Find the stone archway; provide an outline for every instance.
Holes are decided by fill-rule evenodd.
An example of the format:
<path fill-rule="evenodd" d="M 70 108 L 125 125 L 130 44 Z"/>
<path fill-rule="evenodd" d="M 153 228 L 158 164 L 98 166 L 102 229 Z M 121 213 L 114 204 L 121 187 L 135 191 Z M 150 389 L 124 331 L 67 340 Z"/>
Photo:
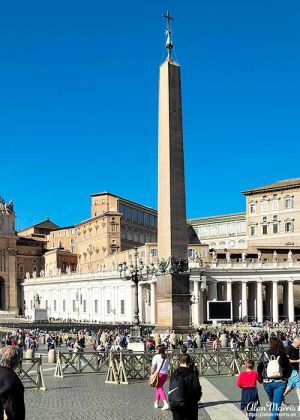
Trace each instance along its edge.
<path fill-rule="evenodd" d="M 0 310 L 5 310 L 5 281 L 1 276 L 0 279 Z"/>

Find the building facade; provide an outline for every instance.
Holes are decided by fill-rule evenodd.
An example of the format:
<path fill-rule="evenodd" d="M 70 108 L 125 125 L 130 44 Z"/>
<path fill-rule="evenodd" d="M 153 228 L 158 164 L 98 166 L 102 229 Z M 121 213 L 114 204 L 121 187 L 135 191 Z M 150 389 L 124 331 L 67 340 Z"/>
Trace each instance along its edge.
<path fill-rule="evenodd" d="M 246 198 L 246 212 L 247 238 L 248 246 L 267 245 L 300 246 L 300 178 L 280 181 L 264 186 L 248 190 L 243 192 Z"/>
<path fill-rule="evenodd" d="M 191 294 L 189 300 L 191 311 L 191 322 L 195 327 L 207 322 L 206 306 L 208 301 L 212 300 L 231 301 L 233 309 L 233 321 L 253 321 L 262 322 L 266 320 L 271 320 L 275 322 L 286 320 L 293 322 L 300 319 L 300 262 L 294 259 L 283 262 L 273 261 L 265 264 L 261 261 L 247 262 L 213 262 L 203 268 L 194 258 L 189 258 L 189 265 L 191 270 L 190 281 L 190 288 Z M 74 273 L 65 274 L 61 273 L 50 276 L 25 279 L 24 285 L 25 307 L 25 315 L 30 316 L 33 307 L 35 292 L 40 296 L 42 307 L 47 308 L 49 317 L 64 320 L 99 322 L 132 322 L 134 316 L 133 312 L 134 292 L 132 281 L 122 281 L 119 276 L 118 265 L 115 263 L 115 268 L 111 270 L 89 273 Z M 156 286 L 157 280 L 155 275 L 139 283 L 139 305 L 141 322 L 155 324 L 157 320 L 156 293 Z M 150 262 L 152 256 L 144 249 L 148 254 Z M 143 248 L 139 248 L 140 256 Z"/>

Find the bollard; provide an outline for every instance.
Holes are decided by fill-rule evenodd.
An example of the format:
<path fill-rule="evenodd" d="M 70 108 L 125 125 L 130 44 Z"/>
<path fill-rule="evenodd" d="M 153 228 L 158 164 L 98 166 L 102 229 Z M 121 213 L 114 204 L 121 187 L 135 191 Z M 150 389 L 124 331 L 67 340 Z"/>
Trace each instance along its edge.
<path fill-rule="evenodd" d="M 48 353 L 48 362 L 49 364 L 53 364 L 56 363 L 56 353 L 55 349 L 50 349 Z"/>
<path fill-rule="evenodd" d="M 25 359 L 33 359 L 34 354 L 33 353 L 33 349 L 27 349 L 25 353 Z"/>
<path fill-rule="evenodd" d="M 228 338 L 227 340 L 226 334 L 222 334 L 220 337 L 220 344 L 222 348 L 227 347 L 228 343 Z"/>

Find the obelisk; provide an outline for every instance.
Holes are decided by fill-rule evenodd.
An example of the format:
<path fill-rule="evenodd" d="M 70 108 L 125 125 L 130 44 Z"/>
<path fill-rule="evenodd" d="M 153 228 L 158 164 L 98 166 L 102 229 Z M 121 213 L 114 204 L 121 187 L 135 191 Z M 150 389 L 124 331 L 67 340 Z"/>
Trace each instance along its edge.
<path fill-rule="evenodd" d="M 179 64 L 174 61 L 171 55 L 173 45 L 170 23 L 171 18 L 168 11 L 164 16 L 167 20 L 166 43 L 167 57 L 160 67 L 159 72 L 159 112 L 158 135 L 158 259 L 168 261 L 172 256 L 175 263 L 182 259 L 187 259 L 187 237 L 185 186 L 182 119 L 181 85 Z M 178 331 L 188 328 L 190 320 L 189 309 L 190 311 L 189 276 L 171 268 L 171 272 L 157 277 L 157 323 L 159 329 L 170 328 Z"/>

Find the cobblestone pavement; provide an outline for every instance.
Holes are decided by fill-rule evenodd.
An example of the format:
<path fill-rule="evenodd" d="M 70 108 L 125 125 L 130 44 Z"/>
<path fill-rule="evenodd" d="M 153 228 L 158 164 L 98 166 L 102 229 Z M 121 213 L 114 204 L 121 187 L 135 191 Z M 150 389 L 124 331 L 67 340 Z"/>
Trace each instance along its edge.
<path fill-rule="evenodd" d="M 236 377 L 222 377 L 214 377 L 208 378 L 210 382 L 218 389 L 222 392 L 225 397 L 232 402 L 238 407 L 240 407 L 240 391 L 235 385 L 236 381 Z M 297 412 L 298 404 L 296 390 L 294 390 L 287 396 L 286 401 L 287 405 L 283 407 L 282 412 L 281 418 L 289 419 L 300 418 L 300 413 Z M 262 384 L 261 386 L 259 383 L 258 388 L 261 407 L 265 407 L 268 400 Z M 264 412 L 260 412 L 262 413 L 256 418 L 267 419 L 270 417 L 268 415 L 264 415 Z"/>
<path fill-rule="evenodd" d="M 66 420 L 76 420 L 87 419 L 104 420 L 108 419 L 113 420 L 139 420 L 158 419 L 156 420 L 172 419 L 171 412 L 153 408 L 154 394 L 154 390 L 144 382 L 136 382 L 129 385 L 115 385 L 105 384 L 105 375 L 93 374 L 71 375 L 62 379 L 53 377 L 54 371 L 45 373 L 45 384 L 48 391 L 40 391 L 32 389 L 26 389 L 25 393 L 26 405 L 26 420 L 51 420 L 55 419 Z M 209 418 L 202 408 L 200 412 L 199 418 L 209 420 Z"/>
<path fill-rule="evenodd" d="M 55 419 L 66 420 L 76 420 L 87 419 L 104 420 L 108 419 L 113 420 L 145 420 L 152 419 L 156 420 L 173 419 L 170 411 L 161 411 L 153 408 L 154 390 L 144 382 L 134 382 L 127 385 L 115 385 L 105 384 L 106 374 L 75 374 L 60 378 L 53 378 L 54 370 L 49 371 L 45 365 L 45 384 L 48 391 L 39 391 L 32 389 L 26 389 L 25 394 L 27 415 L 26 420 L 51 420 Z M 210 401 L 199 407 L 199 419 L 207 420 L 223 418 L 222 409 L 228 407 L 232 403 L 239 407 L 240 401 L 240 391 L 235 387 L 236 377 L 215 377 L 206 379 L 226 397 L 221 401 Z M 287 404 L 297 405 L 297 398 L 294 390 L 287 399 Z M 266 403 L 266 395 L 261 385 L 259 391 L 262 406 Z M 210 417 L 204 407 L 213 407 L 215 414 Z M 299 413 L 297 417 L 285 415 L 285 418 L 299 418 Z M 268 419 L 267 415 L 259 418 Z"/>

